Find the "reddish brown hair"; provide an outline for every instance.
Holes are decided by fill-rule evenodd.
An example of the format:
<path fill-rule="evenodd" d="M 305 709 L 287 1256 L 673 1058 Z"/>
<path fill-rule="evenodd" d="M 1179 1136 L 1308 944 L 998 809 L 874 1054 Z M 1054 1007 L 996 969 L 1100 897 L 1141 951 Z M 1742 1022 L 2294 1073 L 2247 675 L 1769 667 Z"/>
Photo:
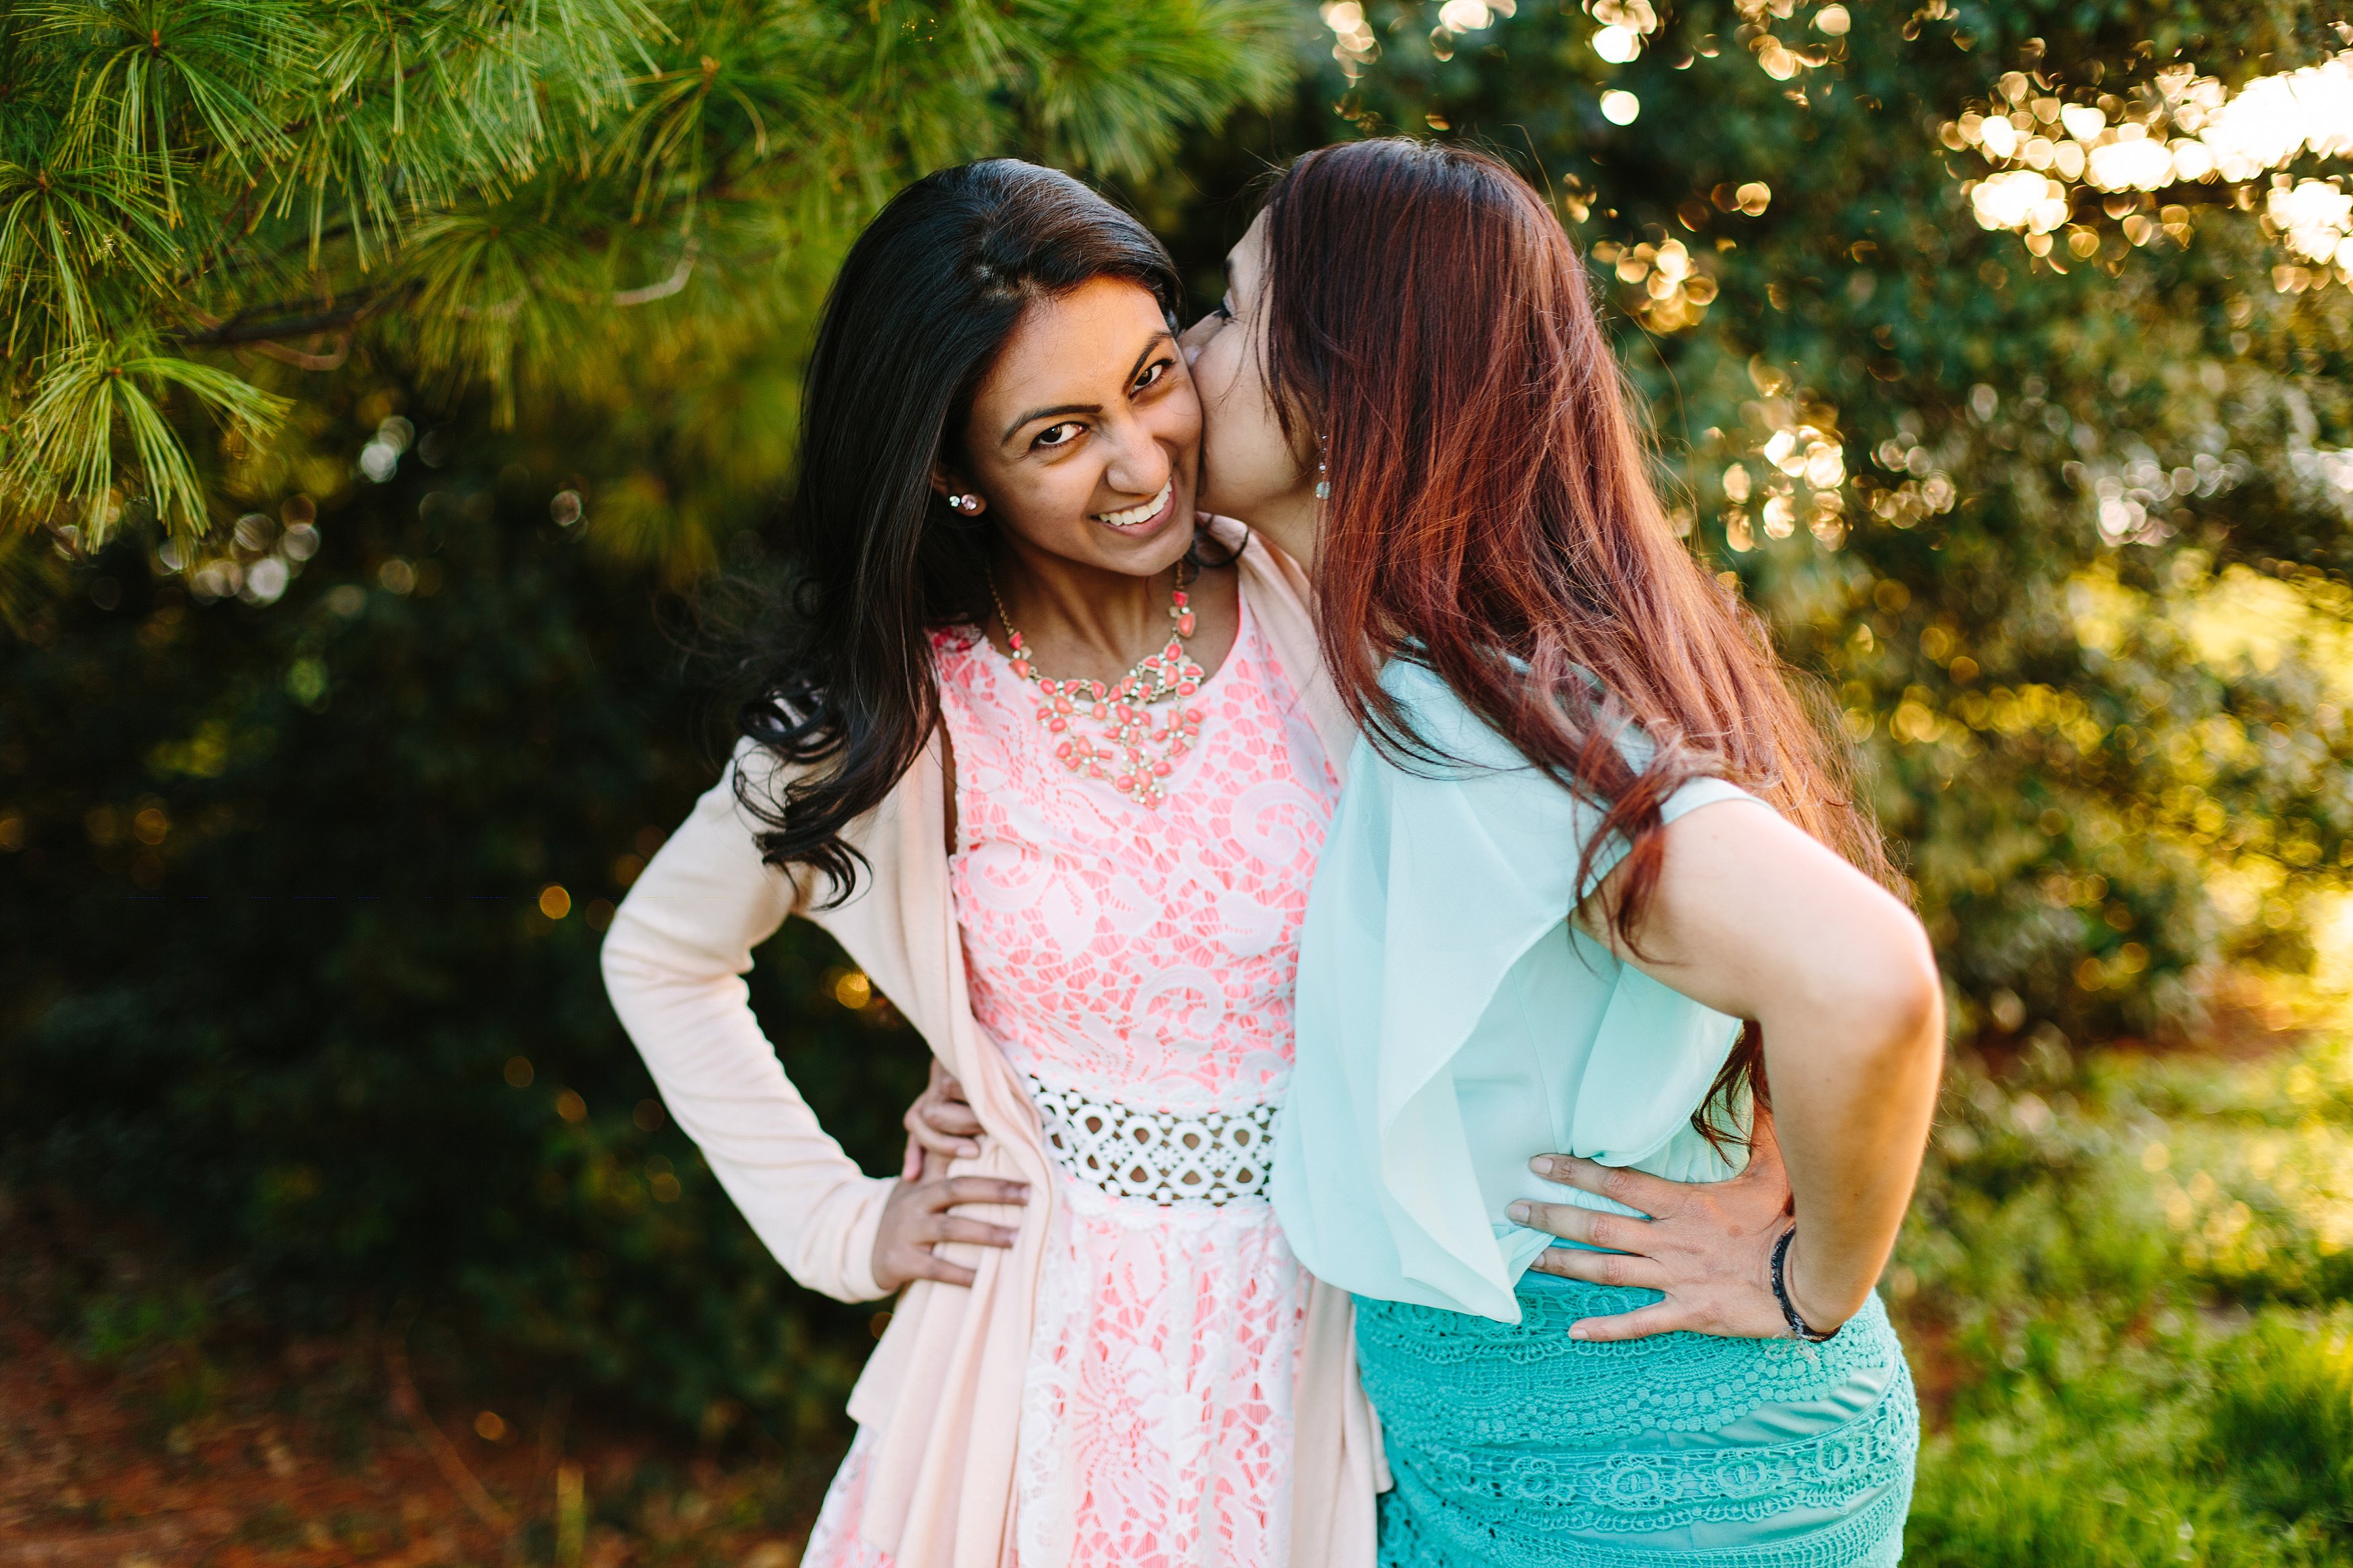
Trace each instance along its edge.
<path fill-rule="evenodd" d="M 1342 697 L 1366 732 L 1400 760 L 1432 758 L 1377 679 L 1392 657 L 1423 662 L 1535 765 L 1606 808 L 1601 827 L 1587 844 L 1577 886 L 1588 889 L 1596 857 L 1616 840 L 1631 846 L 1609 921 L 1628 943 L 1662 870 L 1662 804 L 1690 778 L 1714 774 L 1741 784 L 1884 885 L 1898 883 L 1869 813 L 1855 798 L 1845 750 L 1810 717 L 1760 619 L 1708 574 L 1670 527 L 1577 250 L 1545 201 L 1504 163 L 1475 151 L 1398 138 L 1331 146 L 1299 158 L 1268 194 L 1267 375 L 1286 427 L 1305 422 L 1319 439 L 1329 482 L 1317 573 L 1323 650 Z M 1715 1112 L 1744 1089 L 1763 1097 L 1759 1038 L 1748 1028 L 1694 1123 L 1717 1141 Z M 1639 770 L 1620 747 L 1630 725 L 1654 744 Z"/>

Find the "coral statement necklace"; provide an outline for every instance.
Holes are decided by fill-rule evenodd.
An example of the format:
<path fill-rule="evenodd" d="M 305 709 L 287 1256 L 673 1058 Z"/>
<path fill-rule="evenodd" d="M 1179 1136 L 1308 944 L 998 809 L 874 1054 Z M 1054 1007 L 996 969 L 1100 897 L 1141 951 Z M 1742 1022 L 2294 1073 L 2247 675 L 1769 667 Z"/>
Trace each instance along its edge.
<path fill-rule="evenodd" d="M 1165 779 L 1198 741 L 1201 715 L 1197 706 L 1179 706 L 1155 727 L 1147 707 L 1193 697 L 1207 676 L 1187 652 L 1183 642 L 1195 633 L 1196 617 L 1189 605 L 1184 564 L 1180 563 L 1168 612 L 1174 627 L 1166 647 L 1139 661 L 1114 683 L 1078 679 L 1057 680 L 1039 676 L 1022 635 L 1011 622 L 990 571 L 987 584 L 998 616 L 1006 629 L 1012 673 L 1039 688 L 1038 722 L 1052 735 L 1060 736 L 1053 753 L 1071 773 L 1105 781 L 1137 804 L 1155 808 L 1166 796 Z M 1078 731 L 1078 725 L 1088 721 L 1103 726 L 1102 741 Z"/>

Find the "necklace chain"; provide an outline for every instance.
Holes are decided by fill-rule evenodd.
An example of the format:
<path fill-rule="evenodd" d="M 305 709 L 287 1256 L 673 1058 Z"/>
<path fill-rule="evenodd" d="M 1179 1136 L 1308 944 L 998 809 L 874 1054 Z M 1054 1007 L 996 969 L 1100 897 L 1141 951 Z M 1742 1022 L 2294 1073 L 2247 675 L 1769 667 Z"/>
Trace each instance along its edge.
<path fill-rule="evenodd" d="M 1039 674 L 1023 637 L 1009 617 L 990 569 L 987 578 L 992 602 L 1006 629 L 1012 673 L 1039 689 L 1038 722 L 1058 741 L 1053 753 L 1071 773 L 1105 781 L 1137 804 L 1155 808 L 1166 796 L 1166 781 L 1176 763 L 1198 742 L 1201 715 L 1198 706 L 1182 705 L 1155 726 L 1147 707 L 1194 696 L 1207 677 L 1184 647 L 1197 626 L 1187 587 L 1188 579 L 1180 562 L 1167 612 L 1173 627 L 1166 645 L 1139 661 L 1116 681 L 1048 679 Z M 1079 725 L 1089 721 L 1104 727 L 1102 740 L 1079 732 Z"/>

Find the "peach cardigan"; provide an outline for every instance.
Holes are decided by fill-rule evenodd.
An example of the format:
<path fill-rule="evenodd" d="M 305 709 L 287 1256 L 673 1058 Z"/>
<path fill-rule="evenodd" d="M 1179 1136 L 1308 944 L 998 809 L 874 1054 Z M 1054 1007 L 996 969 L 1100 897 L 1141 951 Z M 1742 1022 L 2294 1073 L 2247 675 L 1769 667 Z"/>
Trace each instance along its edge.
<path fill-rule="evenodd" d="M 828 929 L 960 1080 L 987 1133 L 981 1154 L 951 1169 L 1028 1182 L 1029 1208 L 975 1211 L 1020 1228 L 1013 1248 L 954 1247 L 949 1253 L 978 1272 L 969 1289 L 920 1280 L 908 1287 L 849 1400 L 849 1415 L 880 1436 L 863 1515 L 866 1538 L 902 1568 L 996 1568 L 1009 1540 L 1019 1402 L 1054 1185 L 1035 1110 L 1009 1064 L 976 1023 L 968 1003 L 962 942 L 948 884 L 942 759 L 935 741 L 885 801 L 849 832 L 872 868 L 842 908 L 814 909 L 807 872 L 789 878 L 763 863 L 731 786 L 737 770 L 774 782 L 769 754 L 747 745 L 630 889 L 603 946 L 603 969 L 611 1000 L 675 1116 L 764 1242 L 798 1283 L 846 1301 L 880 1298 L 870 1258 L 890 1179 L 866 1176 L 822 1129 L 790 1082 L 746 1003 L 752 950 L 797 912 Z M 1317 1280 L 1309 1289 L 1295 1414 L 1293 1568 L 1369 1568 L 1375 1558 L 1374 1491 L 1387 1483 L 1377 1426 L 1357 1379 L 1349 1296 Z M 1356 736 L 1321 669 L 1303 574 L 1288 558 L 1254 538 L 1240 554 L 1241 589 L 1276 656 L 1292 676 L 1335 770 L 1343 766 Z"/>

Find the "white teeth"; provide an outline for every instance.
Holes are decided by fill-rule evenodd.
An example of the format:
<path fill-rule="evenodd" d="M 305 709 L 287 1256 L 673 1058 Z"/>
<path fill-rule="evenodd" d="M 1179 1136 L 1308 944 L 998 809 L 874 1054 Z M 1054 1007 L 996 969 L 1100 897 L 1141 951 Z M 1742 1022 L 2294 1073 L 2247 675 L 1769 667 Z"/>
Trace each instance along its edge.
<path fill-rule="evenodd" d="M 1134 527 L 1149 520 L 1159 513 L 1170 500 L 1173 489 L 1173 479 L 1165 483 L 1160 491 L 1148 502 L 1124 510 L 1095 514 L 1096 520 L 1114 527 Z"/>

